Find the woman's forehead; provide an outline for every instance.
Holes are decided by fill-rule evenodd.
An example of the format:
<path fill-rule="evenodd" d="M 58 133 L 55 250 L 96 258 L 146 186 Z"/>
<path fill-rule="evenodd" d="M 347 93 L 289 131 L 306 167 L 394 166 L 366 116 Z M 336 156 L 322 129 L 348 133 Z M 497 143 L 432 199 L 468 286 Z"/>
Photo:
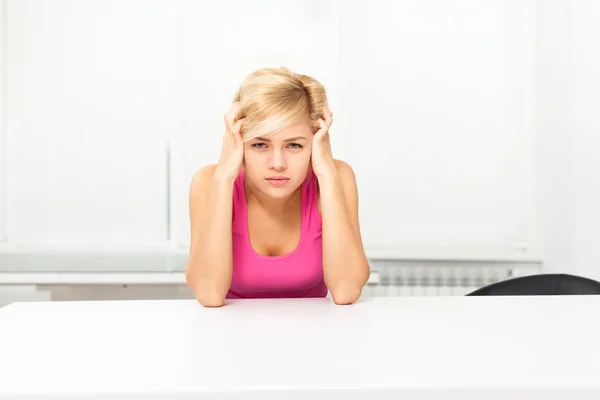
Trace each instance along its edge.
<path fill-rule="evenodd" d="M 259 140 L 277 141 L 275 142 L 282 141 L 282 142 L 293 138 L 305 138 L 309 140 L 312 138 L 313 134 L 311 130 L 310 125 L 306 122 L 299 122 L 285 127 L 275 132 L 261 137 L 255 138 Z"/>
<path fill-rule="evenodd" d="M 278 139 L 284 140 L 290 137 L 294 137 L 301 136 L 308 138 L 312 136 L 312 133 L 310 125 L 307 121 L 303 120 L 290 125 L 283 128 L 273 134 L 273 138 Z"/>

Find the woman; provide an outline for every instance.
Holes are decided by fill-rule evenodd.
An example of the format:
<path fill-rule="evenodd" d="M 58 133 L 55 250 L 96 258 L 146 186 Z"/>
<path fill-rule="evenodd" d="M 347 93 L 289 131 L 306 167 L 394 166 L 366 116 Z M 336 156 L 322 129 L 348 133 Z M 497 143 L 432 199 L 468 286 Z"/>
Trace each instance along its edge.
<path fill-rule="evenodd" d="M 203 307 L 219 307 L 229 298 L 326 297 L 328 290 L 336 304 L 352 304 L 358 299 L 371 271 L 363 247 L 359 228 L 357 187 L 352 167 L 332 157 L 329 140 L 329 129 L 332 123 L 332 112 L 328 109 L 325 90 L 319 82 L 308 76 L 295 74 L 285 68 L 264 68 L 251 73 L 242 83 L 225 118 L 225 130 L 219 164 L 202 167 L 193 177 L 190 188 L 191 247 L 186 272 L 186 281 Z"/>

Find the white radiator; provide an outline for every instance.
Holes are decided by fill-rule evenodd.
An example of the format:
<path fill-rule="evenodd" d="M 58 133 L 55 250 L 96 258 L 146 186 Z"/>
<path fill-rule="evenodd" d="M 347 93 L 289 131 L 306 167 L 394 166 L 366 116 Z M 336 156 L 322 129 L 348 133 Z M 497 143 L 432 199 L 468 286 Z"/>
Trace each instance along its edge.
<path fill-rule="evenodd" d="M 464 267 L 446 266 L 387 266 L 373 267 L 370 279 L 363 290 L 362 296 L 371 297 L 425 296 L 463 296 L 481 287 L 500 281 L 516 277 L 540 273 L 540 268 L 537 266 L 519 267 L 503 264 L 499 266 L 468 266 Z"/>

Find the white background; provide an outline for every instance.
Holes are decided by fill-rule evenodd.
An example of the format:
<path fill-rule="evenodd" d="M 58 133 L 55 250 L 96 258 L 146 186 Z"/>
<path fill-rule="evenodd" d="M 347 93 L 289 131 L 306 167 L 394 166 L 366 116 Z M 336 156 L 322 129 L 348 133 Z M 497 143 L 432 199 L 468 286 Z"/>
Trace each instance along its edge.
<path fill-rule="evenodd" d="M 60 1 L 4 0 L 1 103 L 0 230 L 7 246 L 166 246 L 186 248 L 189 238 L 187 195 L 192 174 L 204 164 L 218 161 L 223 114 L 243 76 L 261 66 L 285 66 L 320 79 L 328 89 L 335 120 L 332 135 L 335 155 L 353 165 L 359 182 L 363 234 L 369 255 L 390 257 L 476 254 L 482 257 L 505 255 L 542 257 L 547 269 L 574 272 L 599 277 L 600 252 L 594 245 L 599 219 L 600 190 L 597 181 L 600 123 L 597 118 L 600 60 L 600 28 L 594 25 L 600 16 L 600 4 L 592 0 L 510 1 L 335 1 L 297 0 L 284 3 L 273 1 Z"/>

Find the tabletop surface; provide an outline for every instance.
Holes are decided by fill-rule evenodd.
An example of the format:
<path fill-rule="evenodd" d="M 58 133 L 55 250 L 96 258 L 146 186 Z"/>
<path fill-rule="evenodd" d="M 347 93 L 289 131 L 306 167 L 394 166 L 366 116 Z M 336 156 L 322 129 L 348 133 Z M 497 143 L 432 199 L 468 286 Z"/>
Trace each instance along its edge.
<path fill-rule="evenodd" d="M 194 300 L 15 303 L 0 309 L 0 395 L 15 394 L 60 393 L 67 394 L 106 393 L 237 394 L 237 398 L 266 398 L 265 393 L 327 390 L 334 399 L 336 391 L 384 390 L 397 394 L 404 390 L 466 388 L 505 388 L 522 389 L 551 388 L 554 394 L 563 389 L 583 388 L 600 399 L 600 296 L 522 297 L 426 297 L 364 298 L 349 306 L 337 306 L 329 299 L 229 300 L 222 308 L 204 308 Z M 449 391 L 444 398 L 454 398 Z"/>

